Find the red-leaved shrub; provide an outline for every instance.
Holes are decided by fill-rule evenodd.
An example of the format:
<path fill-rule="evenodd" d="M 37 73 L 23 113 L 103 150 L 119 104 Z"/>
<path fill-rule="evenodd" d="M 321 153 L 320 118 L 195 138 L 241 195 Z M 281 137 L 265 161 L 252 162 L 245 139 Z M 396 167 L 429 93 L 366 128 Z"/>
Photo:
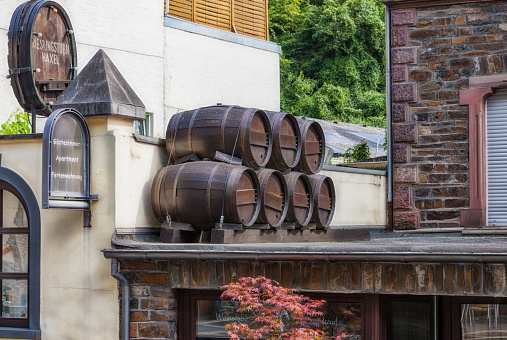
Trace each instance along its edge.
<path fill-rule="evenodd" d="M 282 287 L 274 280 L 260 276 L 256 278 L 243 277 L 236 282 L 231 283 L 226 286 L 221 287 L 224 291 L 221 296 L 222 299 L 237 301 L 239 305 L 236 313 L 244 313 L 250 315 L 251 324 L 235 323 L 225 325 L 231 340 L 238 340 L 242 339 L 251 340 L 257 339 L 282 340 L 300 340 L 304 339 L 321 340 L 341 340 L 347 337 L 345 332 L 338 336 L 329 337 L 320 329 L 323 325 L 323 313 L 321 309 L 326 302 L 322 300 L 313 300 L 300 294 L 295 290 Z"/>

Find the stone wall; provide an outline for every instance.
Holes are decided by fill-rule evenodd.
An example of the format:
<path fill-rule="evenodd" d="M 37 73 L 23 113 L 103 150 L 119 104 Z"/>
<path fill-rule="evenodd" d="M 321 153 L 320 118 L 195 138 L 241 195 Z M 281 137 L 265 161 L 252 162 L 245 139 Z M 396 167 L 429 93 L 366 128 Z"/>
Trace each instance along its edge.
<path fill-rule="evenodd" d="M 211 289 L 218 290 L 220 286 L 236 281 L 240 277 L 248 276 L 255 277 L 261 275 L 278 281 L 282 286 L 297 289 L 304 292 L 350 293 L 436 295 L 489 296 L 506 296 L 506 268 L 505 264 L 403 263 L 332 262 L 309 261 L 287 262 L 247 262 L 225 261 L 139 261 L 129 260 L 120 262 L 122 272 L 131 283 L 131 313 L 130 336 L 135 339 L 176 339 L 177 325 L 177 289 Z"/>
<path fill-rule="evenodd" d="M 459 90 L 468 87 L 469 77 L 504 73 L 507 68 L 507 1 L 469 2 L 459 4 L 432 7 L 425 3 L 426 7 L 397 9 L 393 7 L 391 13 L 392 98 L 393 134 L 394 228 L 398 230 L 405 229 L 460 227 L 460 211 L 469 207 L 468 106 L 459 106 Z"/>

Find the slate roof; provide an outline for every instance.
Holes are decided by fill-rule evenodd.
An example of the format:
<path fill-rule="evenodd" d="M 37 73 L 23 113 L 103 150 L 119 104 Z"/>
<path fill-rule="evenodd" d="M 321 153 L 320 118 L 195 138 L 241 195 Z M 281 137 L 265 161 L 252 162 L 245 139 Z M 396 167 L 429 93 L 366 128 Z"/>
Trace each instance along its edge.
<path fill-rule="evenodd" d="M 370 157 L 373 158 L 387 155 L 382 146 L 383 145 L 386 133 L 386 129 L 367 126 L 366 125 L 354 124 L 310 118 L 305 118 L 318 121 L 324 130 L 326 141 L 326 145 L 332 148 L 335 154 L 337 153 L 342 154 L 349 148 L 350 148 L 364 140 L 366 141 L 370 150 Z"/>

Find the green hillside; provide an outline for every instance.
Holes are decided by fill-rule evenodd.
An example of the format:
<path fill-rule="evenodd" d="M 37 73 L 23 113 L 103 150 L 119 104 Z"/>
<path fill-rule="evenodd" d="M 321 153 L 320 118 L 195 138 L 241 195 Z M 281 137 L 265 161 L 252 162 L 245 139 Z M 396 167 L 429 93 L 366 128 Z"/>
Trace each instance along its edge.
<path fill-rule="evenodd" d="M 282 46 L 283 53 L 281 59 L 281 107 L 282 111 L 316 118 L 385 127 L 384 31 L 384 4 L 379 0 L 269 0 L 270 39 Z"/>

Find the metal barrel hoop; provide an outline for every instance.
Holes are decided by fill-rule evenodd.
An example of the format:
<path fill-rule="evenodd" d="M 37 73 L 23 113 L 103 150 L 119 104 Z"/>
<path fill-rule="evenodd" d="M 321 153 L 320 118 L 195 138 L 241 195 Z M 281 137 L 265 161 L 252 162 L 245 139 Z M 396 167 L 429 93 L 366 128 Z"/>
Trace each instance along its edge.
<path fill-rule="evenodd" d="M 11 70 L 17 69 L 19 68 L 18 61 L 18 49 L 21 29 L 20 24 L 21 19 L 25 8 L 28 3 L 28 1 L 17 7 L 14 13 L 10 23 L 8 35 L 8 56 L 9 74 L 8 76 L 11 80 L 11 84 L 13 88 L 15 96 L 23 107 L 25 103 L 25 100 L 18 77 L 11 75 Z"/>

